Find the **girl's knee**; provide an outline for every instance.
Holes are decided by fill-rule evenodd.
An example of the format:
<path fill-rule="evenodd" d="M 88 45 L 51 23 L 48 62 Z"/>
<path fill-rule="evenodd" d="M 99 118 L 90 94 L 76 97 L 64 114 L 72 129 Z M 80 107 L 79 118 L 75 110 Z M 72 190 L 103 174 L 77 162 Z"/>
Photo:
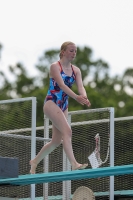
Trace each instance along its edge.
<path fill-rule="evenodd" d="M 72 130 L 70 128 L 68 131 L 64 133 L 63 137 L 71 138 L 72 136 Z"/>
<path fill-rule="evenodd" d="M 72 130 L 70 129 L 68 133 L 68 136 L 71 137 L 72 137 Z"/>
<path fill-rule="evenodd" d="M 52 140 L 52 142 L 51 140 L 52 144 L 55 148 L 59 146 L 62 142 L 62 140 L 58 140 L 56 141 Z"/>

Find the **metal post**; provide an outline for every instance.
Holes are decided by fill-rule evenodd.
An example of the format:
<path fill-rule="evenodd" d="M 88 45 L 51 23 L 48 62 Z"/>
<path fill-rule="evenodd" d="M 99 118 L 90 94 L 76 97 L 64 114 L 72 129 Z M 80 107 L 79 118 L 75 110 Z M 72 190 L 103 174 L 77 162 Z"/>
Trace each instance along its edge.
<path fill-rule="evenodd" d="M 44 114 L 44 138 L 49 138 L 49 120 Z M 47 155 L 44 159 L 44 172 L 47 173 L 49 172 L 49 155 Z M 45 200 L 48 200 L 48 183 L 44 183 L 43 186 L 43 196 Z M 45 142 L 44 143 L 45 145 Z"/>
<path fill-rule="evenodd" d="M 66 197 L 67 199 L 66 192 L 66 181 L 63 181 L 63 196 L 62 200 L 67 200 Z M 66 158 L 67 160 L 66 155 L 64 149 L 63 150 L 63 171 L 66 171 Z"/>
<path fill-rule="evenodd" d="M 67 186 L 66 190 L 67 188 L 66 192 L 67 196 L 67 200 L 70 200 L 71 198 L 71 180 L 70 180 L 66 182 L 66 188 Z M 71 165 L 67 157 L 66 167 L 67 165 L 67 170 L 70 171 L 71 171 Z M 68 114 L 68 122 L 71 127 L 71 114 Z"/>
<path fill-rule="evenodd" d="M 71 198 L 71 180 L 69 181 L 63 181 L 63 200 L 70 200 Z M 67 157 L 65 152 L 64 151 L 63 149 L 63 171 L 70 171 L 71 169 L 71 165 Z M 70 126 L 71 124 L 71 114 L 68 113 L 68 119 L 67 119 Z"/>
<path fill-rule="evenodd" d="M 35 157 L 36 153 L 36 97 L 32 97 L 32 125 L 31 123 L 32 128 L 31 143 L 31 159 L 33 159 Z M 35 200 L 35 184 L 31 184 L 31 200 Z"/>
<path fill-rule="evenodd" d="M 114 165 L 114 108 L 110 108 L 110 166 L 113 167 Z M 110 176 L 110 200 L 114 200 L 114 176 Z"/>

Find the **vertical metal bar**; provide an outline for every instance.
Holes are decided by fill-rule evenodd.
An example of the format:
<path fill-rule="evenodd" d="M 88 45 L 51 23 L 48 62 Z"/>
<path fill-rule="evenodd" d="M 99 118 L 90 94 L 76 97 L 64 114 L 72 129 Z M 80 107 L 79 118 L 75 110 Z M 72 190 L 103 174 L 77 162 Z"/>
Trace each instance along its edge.
<path fill-rule="evenodd" d="M 44 114 L 44 138 L 49 138 L 49 120 Z M 44 172 L 47 173 L 48 173 L 49 169 L 49 155 L 47 155 L 44 159 L 44 165 L 43 163 L 44 168 Z M 48 183 L 44 183 L 43 186 L 43 196 L 45 200 L 48 200 Z M 45 145 L 45 142 L 44 143 Z"/>
<path fill-rule="evenodd" d="M 67 163 L 67 159 L 64 149 L 63 150 L 63 171 L 66 171 L 67 170 L 66 163 Z M 62 200 L 67 200 L 66 197 L 67 199 L 66 194 L 66 181 L 63 181 L 63 196 Z"/>
<path fill-rule="evenodd" d="M 63 181 L 63 200 L 70 200 L 71 198 L 71 180 L 69 181 Z M 69 170 L 70 172 L 71 168 L 71 165 L 67 157 L 65 151 L 64 153 L 64 148 L 63 151 L 63 171 L 68 171 Z M 68 119 L 67 119 L 70 126 L 71 124 L 71 114 L 68 113 Z"/>
<path fill-rule="evenodd" d="M 31 159 L 33 159 L 36 155 L 36 97 L 32 97 L 32 120 L 31 124 L 32 128 L 31 143 Z M 31 184 L 31 200 L 35 200 L 35 184 Z"/>
<path fill-rule="evenodd" d="M 66 192 L 67 200 L 70 200 L 71 198 L 71 180 L 70 180 L 66 182 Z M 70 171 L 71 171 L 71 165 L 67 157 L 66 167 L 67 165 L 67 170 Z M 68 114 L 68 122 L 71 127 L 71 114 Z"/>
<path fill-rule="evenodd" d="M 110 108 L 110 166 L 113 167 L 114 165 L 114 108 Z M 110 200 L 114 200 L 114 176 L 110 176 Z"/>

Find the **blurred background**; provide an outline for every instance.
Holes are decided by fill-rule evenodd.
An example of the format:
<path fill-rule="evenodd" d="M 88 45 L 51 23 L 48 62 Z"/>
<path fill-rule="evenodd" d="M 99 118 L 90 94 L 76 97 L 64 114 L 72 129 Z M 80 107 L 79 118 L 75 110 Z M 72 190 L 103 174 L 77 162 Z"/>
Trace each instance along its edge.
<path fill-rule="evenodd" d="M 131 0 L 84 0 L 66 0 L 48 0 L 27 0 L 0 0 L 0 100 L 4 100 L 8 99 L 35 96 L 37 97 L 37 125 L 43 125 L 43 102 L 47 92 L 49 84 L 49 68 L 52 62 L 59 60 L 59 50 L 62 43 L 66 41 L 71 41 L 75 43 L 78 49 L 76 58 L 73 63 L 81 69 L 83 81 L 89 98 L 91 102 L 91 109 L 96 108 L 115 107 L 115 117 L 133 116 L 133 37 L 133 1 Z M 88 107 L 80 105 L 70 98 L 69 105 L 69 111 L 76 110 L 88 109 Z M 75 84 L 72 89 L 77 92 Z"/>

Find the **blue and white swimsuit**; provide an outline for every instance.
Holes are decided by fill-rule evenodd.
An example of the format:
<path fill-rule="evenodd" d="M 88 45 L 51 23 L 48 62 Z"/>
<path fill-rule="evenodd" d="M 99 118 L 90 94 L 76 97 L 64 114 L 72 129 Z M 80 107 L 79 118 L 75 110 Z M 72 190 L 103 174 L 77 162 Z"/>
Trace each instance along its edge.
<path fill-rule="evenodd" d="M 68 107 L 68 98 L 69 98 L 67 94 L 61 89 L 60 88 L 57 83 L 53 78 L 50 78 L 50 83 L 48 92 L 46 97 L 44 103 L 49 100 L 52 100 L 56 105 L 60 107 L 60 109 L 64 112 Z M 60 74 L 65 84 L 66 85 L 70 88 L 71 88 L 73 83 L 75 82 L 76 78 L 73 68 L 72 64 L 71 66 L 72 70 L 72 74 L 73 75 L 69 76 L 63 72 L 63 70 L 60 62 L 58 61 L 60 68 Z"/>

